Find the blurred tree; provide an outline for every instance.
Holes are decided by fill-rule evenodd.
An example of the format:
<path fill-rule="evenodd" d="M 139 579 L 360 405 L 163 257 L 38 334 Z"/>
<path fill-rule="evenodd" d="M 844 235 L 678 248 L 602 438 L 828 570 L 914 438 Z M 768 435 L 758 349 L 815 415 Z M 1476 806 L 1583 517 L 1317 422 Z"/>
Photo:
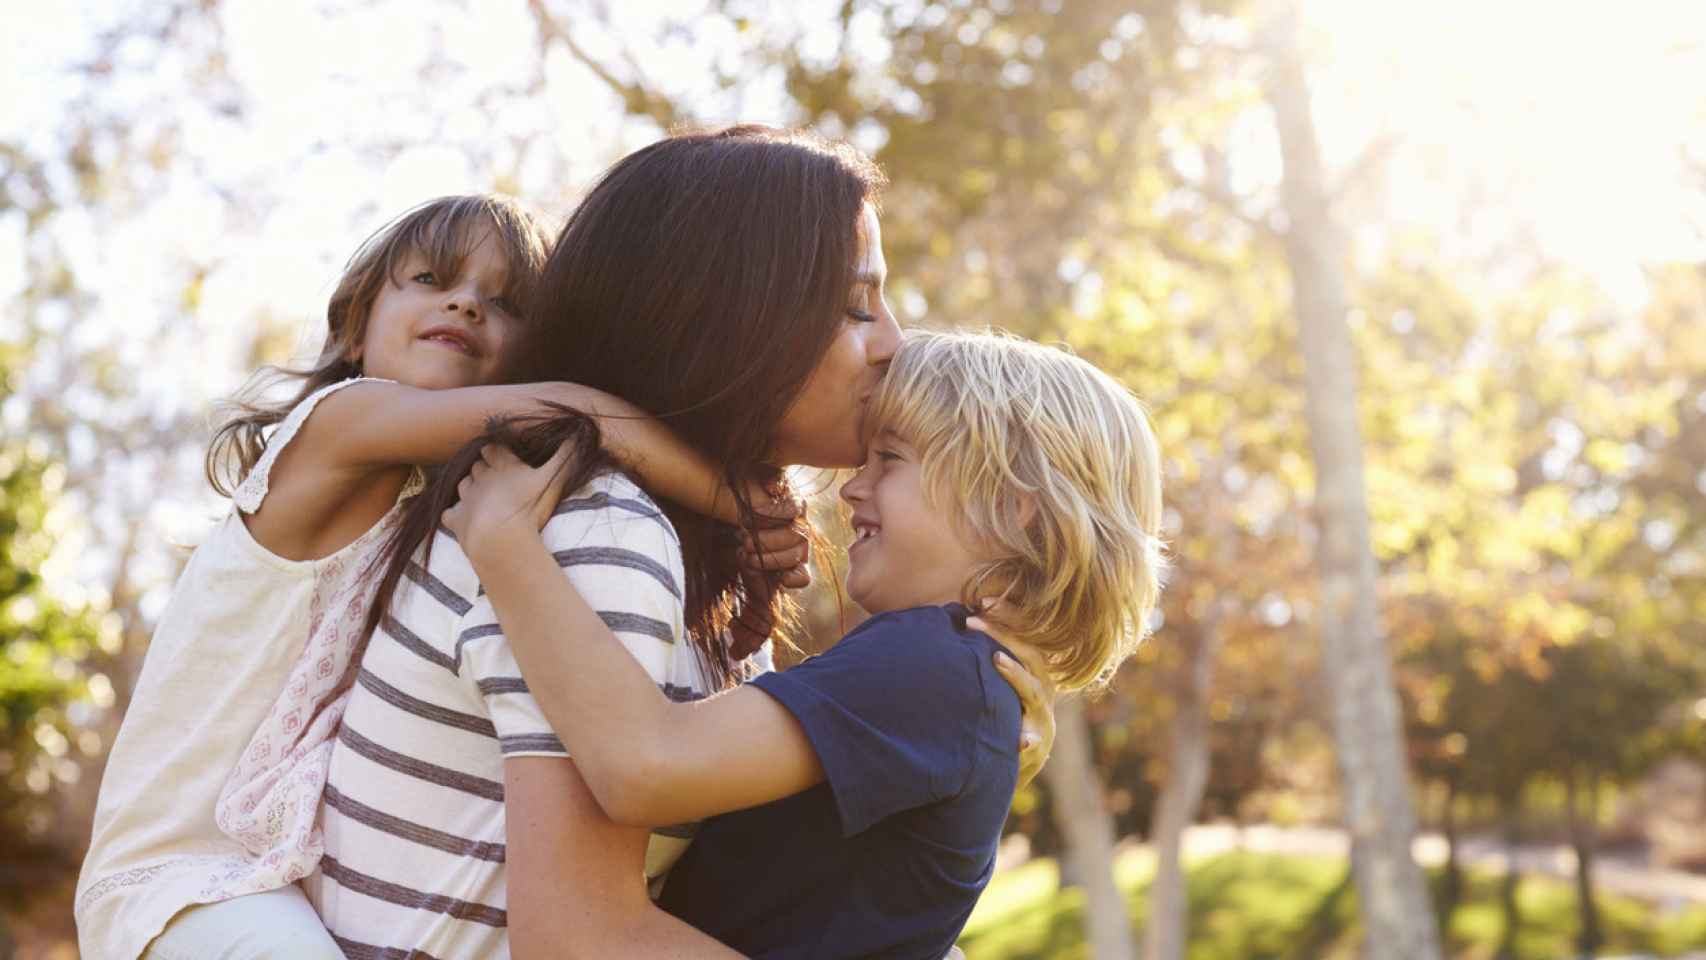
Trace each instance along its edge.
<path fill-rule="evenodd" d="M 81 666 L 97 644 L 112 645 L 117 633 L 98 609 L 69 604 L 49 590 L 40 572 L 68 518 L 60 502 L 65 468 L 48 460 L 41 444 L 25 440 L 0 443 L 0 877 L 24 863 L 67 865 L 65 853 L 48 843 L 54 819 L 50 789 L 57 783 L 74 782 L 81 772 L 74 761 L 80 731 L 74 717 L 90 713 L 90 696 L 98 702 L 111 696 L 102 679 L 91 685 Z M 0 346 L 0 404 L 9 396 L 20 357 L 14 349 Z"/>
<path fill-rule="evenodd" d="M 1582 279 L 1546 266 L 1508 293 L 1491 293 L 1473 279 L 1484 272 L 1445 264 L 1424 244 L 1399 244 L 1395 262 L 1363 284 L 1360 338 L 1366 368 L 1380 370 L 1374 401 L 1373 483 L 1384 506 L 1375 520 L 1395 643 L 1407 653 L 1400 672 L 1416 769 L 1443 786 L 1448 865 L 1438 906 L 1448 918 L 1462 888 L 1456 867 L 1456 811 L 1465 797 L 1490 796 L 1500 806 L 1507 843 L 1516 842 L 1526 784 L 1544 778 L 1563 784 L 1577 855 L 1581 946 L 1590 951 L 1601 939 L 1592 885 L 1595 813 L 1601 786 L 1637 777 L 1677 741 L 1677 716 L 1697 696 L 1701 665 L 1696 614 L 1702 541 L 1686 504 L 1704 467 L 1689 424 L 1700 415 L 1686 324 L 1698 294 L 1691 270 L 1656 273 L 1658 296 L 1644 319 L 1622 315 Z M 1507 935 L 1516 930 L 1514 875 L 1506 878 Z"/>
<path fill-rule="evenodd" d="M 1316 468 L 1316 510 L 1321 527 L 1318 554 L 1321 600 L 1322 665 L 1331 692 L 1335 741 L 1345 797 L 1345 822 L 1352 839 L 1352 863 L 1365 930 L 1365 953 L 1414 960 L 1431 960 L 1440 956 L 1439 938 L 1422 874 L 1410 851 L 1416 828 L 1389 655 L 1379 620 L 1357 401 L 1355 356 L 1344 320 L 1348 309 L 1343 242 L 1329 205 L 1299 46 L 1296 8 L 1288 5 L 1266 29 L 1271 63 L 1269 89 L 1285 165 L 1283 201 L 1298 328 L 1305 364 L 1310 441 Z"/>

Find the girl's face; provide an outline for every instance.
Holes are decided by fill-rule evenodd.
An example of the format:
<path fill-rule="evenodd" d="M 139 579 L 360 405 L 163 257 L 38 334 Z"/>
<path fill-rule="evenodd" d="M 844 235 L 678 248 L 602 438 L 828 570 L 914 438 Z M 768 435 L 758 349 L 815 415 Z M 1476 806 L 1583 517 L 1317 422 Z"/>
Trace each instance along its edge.
<path fill-rule="evenodd" d="M 889 431 L 882 431 L 870 440 L 868 457 L 859 472 L 842 487 L 841 496 L 851 507 L 855 540 L 849 548 L 848 592 L 854 601 L 873 614 L 926 605 L 937 605 L 960 600 L 963 589 L 985 557 L 958 533 L 947 512 L 927 502 L 916 449 Z"/>
<path fill-rule="evenodd" d="M 517 338 L 522 326 L 515 307 L 504 298 L 509 269 L 497 237 L 489 230 L 480 234 L 456 277 L 438 276 L 418 250 L 408 255 L 396 277 L 383 284 L 370 310 L 364 335 L 351 357 L 361 362 L 365 376 L 388 379 L 423 389 L 441 389 L 500 383 L 507 349 Z"/>
<path fill-rule="evenodd" d="M 778 463 L 834 468 L 857 466 L 865 457 L 861 431 L 863 412 L 900 340 L 900 327 L 882 295 L 887 272 L 881 245 L 880 225 L 873 207 L 865 205 L 860 222 L 861 255 L 840 332 L 820 360 L 778 426 L 772 457 Z"/>

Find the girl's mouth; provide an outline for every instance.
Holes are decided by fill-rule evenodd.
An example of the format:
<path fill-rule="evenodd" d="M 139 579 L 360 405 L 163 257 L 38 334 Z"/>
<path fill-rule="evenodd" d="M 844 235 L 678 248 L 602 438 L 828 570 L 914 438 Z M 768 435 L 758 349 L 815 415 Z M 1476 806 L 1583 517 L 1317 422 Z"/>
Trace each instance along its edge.
<path fill-rule="evenodd" d="M 448 325 L 442 325 L 427 330 L 420 339 L 448 347 L 470 357 L 477 356 L 477 352 L 472 341 L 464 331 Z"/>

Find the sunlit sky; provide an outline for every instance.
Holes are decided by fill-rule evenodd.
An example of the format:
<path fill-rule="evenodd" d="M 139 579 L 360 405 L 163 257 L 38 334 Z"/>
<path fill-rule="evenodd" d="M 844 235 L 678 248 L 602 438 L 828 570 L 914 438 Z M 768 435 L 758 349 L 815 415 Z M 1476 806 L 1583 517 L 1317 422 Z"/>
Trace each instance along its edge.
<path fill-rule="evenodd" d="M 37 316 L 35 325 L 65 335 L 67 351 L 109 346 L 144 376 L 137 403 L 164 410 L 202 407 L 242 381 L 242 354 L 264 323 L 293 329 L 303 353 L 318 347 L 318 317 L 342 263 L 362 237 L 398 211 L 433 195 L 488 189 L 507 172 L 525 198 L 559 216 L 604 164 L 658 135 L 649 123 L 622 118 L 619 101 L 593 73 L 558 48 L 544 62 L 542 88 L 524 92 L 539 68 L 537 38 L 523 0 L 468 3 L 223 0 L 217 14 L 230 82 L 205 83 L 194 49 L 165 50 L 141 36 L 119 46 L 117 78 L 96 89 L 66 66 L 90 53 L 96 31 L 151 4 L 113 1 L 0 4 L 0 138 L 21 140 L 39 155 L 62 153 L 67 118 L 90 96 L 144 128 L 179 121 L 174 160 L 139 178 L 138 194 L 106 210 L 67 210 L 31 242 L 20 214 L 0 212 L 0 303 L 11 300 L 28 276 L 31 243 L 56 242 L 99 301 L 93 317 Z M 1527 226 L 1548 255 L 1588 270 L 1627 307 L 1640 303 L 1642 262 L 1706 258 L 1706 184 L 1685 177 L 1682 156 L 1706 160 L 1706 1 L 1636 0 L 1614 6 L 1517 0 L 1437 0 L 1427 3 L 1309 0 L 1306 8 L 1316 115 L 1329 168 L 1341 170 L 1376 136 L 1398 137 L 1383 222 L 1430 227 L 1462 250 L 1483 249 Z M 653 29 L 664 16 L 682 22 L 705 2 L 612 2 L 610 29 L 571 13 L 565 18 L 590 54 L 626 75 L 625 48 L 651 84 L 689 99 L 708 120 L 792 121 L 776 72 L 743 68 L 748 81 L 730 95 L 707 89 L 712 65 L 736 69 L 747 37 L 705 25 L 657 42 Z M 807 24 L 802 51 L 825 58 L 837 49 L 830 0 L 774 4 L 779 30 Z M 199 488 L 154 500 L 154 521 L 170 539 L 193 540 L 209 512 Z M 1234 162 L 1259 179 L 1278 176 L 1271 133 L 1254 128 Z M 884 44 L 868 20 L 856 24 L 854 52 L 879 61 Z M 188 316 L 182 291 L 192 272 L 205 275 Z M 22 319 L 9 304 L 0 315 L 0 336 L 10 336 Z M 1485 193 L 1469 218 L 1463 196 L 1475 184 Z M 0 419 L 12 430 L 23 411 L 7 408 Z M 192 34 L 186 46 L 216 41 Z"/>

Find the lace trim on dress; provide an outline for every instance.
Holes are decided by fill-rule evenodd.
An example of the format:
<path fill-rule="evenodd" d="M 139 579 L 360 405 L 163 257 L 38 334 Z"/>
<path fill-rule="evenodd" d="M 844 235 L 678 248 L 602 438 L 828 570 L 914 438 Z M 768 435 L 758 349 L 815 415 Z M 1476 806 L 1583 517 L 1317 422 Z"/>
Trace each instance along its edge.
<path fill-rule="evenodd" d="M 356 383 L 367 382 L 395 382 L 376 378 L 352 378 L 325 386 L 309 396 L 292 409 L 271 435 L 262 454 L 233 492 L 232 500 L 240 512 L 251 514 L 259 509 L 269 490 L 270 471 L 279 453 L 289 444 L 318 403 L 328 395 Z M 405 496 L 419 491 L 418 487 L 413 491 L 407 491 Z M 411 477 L 410 484 L 415 483 L 415 478 Z"/>

